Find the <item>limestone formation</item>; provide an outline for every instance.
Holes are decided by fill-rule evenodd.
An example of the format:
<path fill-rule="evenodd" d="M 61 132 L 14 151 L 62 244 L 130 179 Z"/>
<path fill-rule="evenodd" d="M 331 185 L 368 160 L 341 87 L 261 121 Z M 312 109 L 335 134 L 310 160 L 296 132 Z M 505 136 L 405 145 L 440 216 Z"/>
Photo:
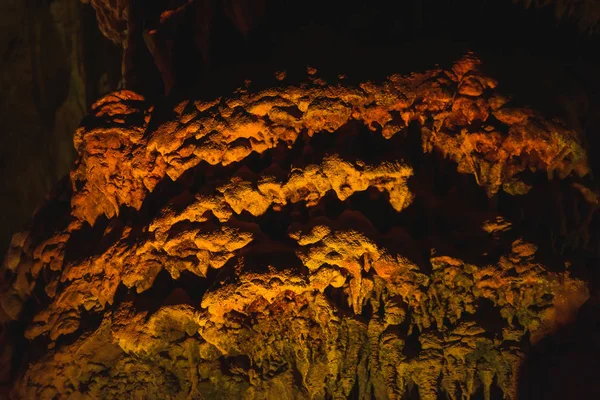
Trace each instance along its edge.
<path fill-rule="evenodd" d="M 592 290 L 575 272 L 577 262 L 557 257 L 550 266 L 540 244 L 520 230 L 523 224 L 512 220 L 493 205 L 500 195 L 521 203 L 542 179 L 570 182 L 568 192 L 593 214 L 599 198 L 587 183 L 588 159 L 576 133 L 530 109 L 515 107 L 496 90 L 498 83 L 480 72 L 478 59 L 469 54 L 448 70 L 436 69 L 352 87 L 311 78 L 307 83 L 252 92 L 250 87 L 211 101 L 182 100 L 169 113 L 159 112 L 141 96 L 131 91 L 115 92 L 97 101 L 74 136 L 78 156 L 67 186 L 58 188 L 34 218 L 30 231 L 16 234 L 2 268 L 0 311 L 6 350 L 0 355 L 12 363 L 13 398 L 94 398 L 401 399 L 417 390 L 421 399 L 468 399 L 480 392 L 489 399 L 495 386 L 509 399 L 517 398 L 518 372 L 527 347 L 570 321 Z M 18 359 L 14 326 L 21 326 L 27 358 Z M 584 235 L 589 218 L 582 218 L 576 232 Z M 445 182 L 441 170 L 455 177 L 456 182 Z"/>

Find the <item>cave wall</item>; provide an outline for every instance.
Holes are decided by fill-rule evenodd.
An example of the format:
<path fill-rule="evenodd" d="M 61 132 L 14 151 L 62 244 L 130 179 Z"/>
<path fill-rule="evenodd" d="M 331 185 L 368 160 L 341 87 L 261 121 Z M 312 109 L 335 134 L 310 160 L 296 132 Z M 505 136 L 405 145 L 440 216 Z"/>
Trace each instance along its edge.
<path fill-rule="evenodd" d="M 479 60 L 470 53 L 447 70 L 437 69 L 353 85 L 341 77 L 327 83 L 313 67 L 307 69 L 303 83 L 291 84 L 279 73 L 275 78 L 279 83 L 261 91 L 250 86 L 214 100 L 181 99 L 170 109 L 158 110 L 137 93 L 121 90 L 98 100 L 74 136 L 78 157 L 68 182 L 58 186 L 33 221 L 32 229 L 16 236 L 3 266 L 0 299 L 6 365 L 11 364 L 12 398 L 69 396 L 171 398 L 416 398 L 516 398 L 523 385 L 520 370 L 534 346 L 576 320 L 578 309 L 597 300 L 593 260 L 597 201 L 585 149 L 577 132 L 535 110 L 517 106 L 499 92 L 499 82 L 481 73 Z M 574 238 L 579 242 L 568 253 L 556 250 Z"/>
<path fill-rule="evenodd" d="M 81 4 L 78 0 L 40 1 L 35 0 L 21 1 L 6 0 L 0 4 L 0 20 L 1 25 L 0 46 L 2 57 L 0 67 L 0 118 L 3 128 L 3 144 L 0 149 L 2 189 L 1 206 L 4 211 L 1 217 L 0 248 L 3 253 L 8 246 L 12 234 L 21 229 L 31 217 L 34 210 L 58 180 L 67 174 L 75 157 L 72 141 L 72 134 L 87 111 L 92 100 L 116 87 L 120 70 L 120 55 L 99 32 L 95 25 L 95 18 L 92 7 Z"/>
<path fill-rule="evenodd" d="M 2 381 L 15 397 L 77 393 L 109 396 L 146 393 L 150 384 L 162 398 L 197 393 L 218 397 L 260 396 L 284 392 L 291 397 L 334 395 L 383 398 L 404 395 L 434 398 L 439 389 L 432 382 L 441 379 L 445 393 L 540 398 L 570 395 L 568 385 L 596 391 L 581 378 L 598 376 L 588 353 L 594 349 L 598 298 L 595 267 L 600 251 L 596 200 L 598 105 L 597 57 L 587 51 L 592 40 L 535 32 L 522 38 L 486 21 L 484 5 L 469 15 L 444 2 L 438 13 L 423 11 L 428 2 L 414 1 L 394 25 L 394 10 L 353 7 L 340 13 L 336 2 L 315 14 L 308 5 L 289 20 L 276 13 L 253 33 L 241 33 L 237 22 L 215 12 L 209 62 L 184 39 L 174 55 L 183 84 L 165 98 L 160 72 L 139 36 L 133 68 L 142 73 L 135 92 L 119 92 L 90 105 L 120 81 L 123 43 L 109 44 L 95 27 L 96 16 L 89 5 L 57 0 L 49 2 L 4 3 L 2 48 L 2 121 L 8 121 L 2 149 L 6 238 L 18 231 L 2 271 Z M 544 157 L 531 161 L 538 173 L 499 182 L 491 160 L 476 165 L 457 150 L 466 147 L 478 154 L 500 142 L 475 139 L 454 143 L 451 134 L 436 137 L 446 143 L 435 148 L 433 136 L 386 120 L 386 95 L 376 94 L 387 75 L 427 70 L 439 63 L 450 71 L 454 62 L 472 48 L 479 50 L 482 72 L 497 78 L 513 106 L 536 110 L 531 132 L 561 132 Z M 218 139 L 210 147 L 188 136 L 190 120 L 223 130 L 253 130 L 258 118 L 294 126 L 272 134 L 280 140 L 301 142 L 288 157 L 284 146 L 246 160 L 248 149 L 261 154 L 267 144 L 241 136 L 236 143 Z M 397 129 L 408 132 L 409 141 L 395 140 L 412 151 L 395 171 L 388 166 L 321 157 L 322 145 L 342 154 L 356 139 L 385 151 L 385 144 L 367 139 L 371 131 L 384 137 Z M 346 89 L 358 85 L 382 104 L 360 116 L 369 127 L 337 126 L 348 111 L 335 100 L 315 101 L 316 92 L 356 98 L 352 88 L 340 94 L 327 88 L 339 80 Z M 561 334 L 578 356 L 549 358 L 552 363 L 583 361 L 578 369 L 545 368 L 555 334 Z M 528 298 L 511 310 L 503 293 L 486 292 L 485 276 L 493 276 L 502 288 L 516 285 Z M 358 372 L 319 381 L 326 358 L 341 356 Z M 75 154 L 71 142 L 73 131 L 79 158 L 71 176 L 57 185 L 26 230 L 18 228 L 53 184 L 70 171 Z M 290 159 L 320 173 L 292 184 L 283 178 Z M 454 125 L 483 118 L 483 107 L 468 108 L 468 102 L 455 106 Z M 424 82 L 426 104 L 415 105 L 415 115 L 448 99 Z M 529 111 L 500 114 L 499 133 L 530 118 Z M 314 96 L 301 101 L 279 89 L 282 80 L 303 94 L 308 81 Z M 515 383 L 520 372 L 535 383 L 562 375 L 542 390 Z M 575 152 L 554 166 L 551 154 L 565 142 Z M 462 33 L 449 40 L 424 34 L 432 26 L 449 33 L 454 27 Z M 292 335 L 268 316 L 276 312 L 294 322 Z M 317 327 L 310 338 L 327 346 L 314 348 L 306 344 L 306 319 Z M 496 32 L 472 43 L 460 42 L 465 36 L 486 29 Z M 339 270 L 305 271 L 322 261 L 340 263 Z M 421 143 L 454 160 L 420 156 Z M 296 349 L 315 351 L 317 360 L 290 354 Z M 251 98 L 263 88 L 278 101 Z M 400 284 L 388 280 L 399 269 L 408 281 Z M 358 255 L 352 250 L 352 239 L 369 248 Z M 172 129 L 186 145 L 173 150 Z M 263 330 L 266 336 L 247 341 L 254 328 Z M 477 82 L 461 94 L 478 97 Z M 406 295 L 406 287 L 425 297 L 418 301 Z M 298 110 L 311 103 L 310 116 L 298 116 Z M 550 170 L 564 181 L 539 178 Z M 226 195 L 205 200 L 214 187 Z M 273 348 L 261 349 L 261 340 L 273 340 Z M 406 185 L 406 170 L 419 177 Z M 570 169 L 590 172 L 574 179 Z M 210 221 L 191 220 L 208 211 Z M 234 108 L 241 103 L 250 110 L 247 115 Z M 389 190 L 390 175 L 401 190 Z M 249 298 L 240 287 L 262 295 Z M 262 183 L 271 173 L 282 179 Z M 291 222 L 300 223 L 301 229 L 288 231 Z M 392 222 L 404 227 L 388 234 Z M 446 277 L 459 275 L 460 287 Z M 482 323 L 485 312 L 497 318 Z M 267 195 L 253 186 L 273 189 Z M 248 237 L 260 239 L 246 248 Z M 221 185 L 233 176 L 232 188 Z M 397 245 L 398 236 L 412 245 Z M 452 291 L 463 290 L 464 302 Z M 342 174 L 353 177 L 341 185 Z M 411 207 L 408 192 L 417 199 Z M 276 268 L 263 270 L 270 261 Z"/>
<path fill-rule="evenodd" d="M 529 105 L 560 117 L 589 136 L 589 147 L 599 144 L 593 132 L 599 128 L 597 58 L 593 54 L 597 9 L 592 2 L 521 2 L 517 4 L 467 1 L 459 6 L 453 3 L 419 0 L 370 6 L 360 2 L 344 4 L 334 1 L 324 5 L 260 1 L 262 14 L 229 2 L 215 2 L 207 15 L 196 23 L 205 24 L 204 47 L 192 57 L 190 43 L 178 46 L 183 82 L 201 82 L 195 90 L 215 95 L 242 82 L 250 71 L 276 69 L 309 62 L 323 69 L 359 76 L 366 71 L 372 75 L 396 72 L 401 64 L 407 71 L 427 68 L 445 58 L 450 62 L 474 46 L 466 43 L 449 55 L 449 48 L 458 48 L 454 39 L 463 40 L 477 31 L 490 56 L 486 65 L 494 67 L 492 73 L 510 75 L 521 80 L 503 79 L 515 94 Z M 5 139 L 2 147 L 3 209 L 0 249 L 4 253 L 12 234 L 20 229 L 52 185 L 68 171 L 74 156 L 70 135 L 91 104 L 99 95 L 116 88 L 121 79 L 128 2 L 28 1 L 24 2 L 6 1 L 2 3 L 2 117 Z M 136 89 L 154 101 L 163 89 L 159 72 L 138 28 L 139 37 L 132 39 L 131 67 L 138 75 Z M 369 48 L 381 58 L 375 63 L 368 57 L 351 57 L 354 52 L 369 53 Z M 512 20 L 512 29 L 508 32 L 500 22 L 489 20 L 488 15 L 497 15 L 499 21 Z M 478 47 L 478 55 L 485 60 L 487 55 Z M 573 30 L 580 30 L 585 35 L 573 36 Z M 594 157 L 593 168 L 598 171 L 600 166 Z M 100 10 L 100 30 L 95 9 Z M 200 53 L 209 55 L 207 65 Z M 285 62 L 267 63 L 267 59 Z M 441 37 L 451 38 L 445 43 Z"/>

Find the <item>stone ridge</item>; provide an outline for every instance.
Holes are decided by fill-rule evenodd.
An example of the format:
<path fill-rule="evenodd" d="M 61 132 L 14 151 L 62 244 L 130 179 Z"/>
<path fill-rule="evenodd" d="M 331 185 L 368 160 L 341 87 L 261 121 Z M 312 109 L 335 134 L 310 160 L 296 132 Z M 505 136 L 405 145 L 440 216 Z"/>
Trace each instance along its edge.
<path fill-rule="evenodd" d="M 439 69 L 406 77 L 394 76 L 382 84 L 366 83 L 357 88 L 329 85 L 313 77 L 309 84 L 269 89 L 255 94 L 244 91 L 211 102 L 183 101 L 165 118 L 132 91 L 116 92 L 98 101 L 73 138 L 80 157 L 71 174 L 71 187 L 56 191 L 33 219 L 31 231 L 16 234 L 1 270 L 0 320 L 9 327 L 20 323 L 30 362 L 14 371 L 13 398 L 323 398 L 401 399 L 415 387 L 422 399 L 435 399 L 444 393 L 451 399 L 468 398 L 481 391 L 487 399 L 495 386 L 509 399 L 516 398 L 519 368 L 528 347 L 570 320 L 590 295 L 587 283 L 572 275 L 569 262 L 546 266 L 546 256 L 495 210 L 481 211 L 467 192 L 439 225 L 458 218 L 458 227 L 478 237 L 477 243 L 468 243 L 456 232 L 427 241 L 408 225 L 412 218 L 425 225 L 418 210 L 444 200 L 424 197 L 417 167 L 394 151 L 373 155 L 368 145 L 353 143 L 358 157 L 346 155 L 337 140 L 332 148 L 317 149 L 321 137 L 341 138 L 359 122 L 385 143 L 408 143 L 413 121 L 421 129 L 417 147 L 405 153 L 436 153 L 460 173 L 474 175 L 475 188 L 492 196 L 502 190 L 511 195 L 525 194 L 532 186 L 519 175 L 526 170 L 544 170 L 548 176 L 576 180 L 588 172 L 586 155 L 575 133 L 529 109 L 509 108 L 507 99 L 494 92 L 497 82 L 479 73 L 477 60 L 470 54 L 446 71 Z M 380 212 L 392 217 L 391 228 L 384 228 L 370 215 Z M 597 206 L 595 194 L 577 181 L 572 186 Z M 2 353 L 3 362 L 12 363 L 17 351 Z M 301 143 L 306 153 L 296 153 Z"/>
<path fill-rule="evenodd" d="M 357 88 L 325 84 L 317 79 L 311 84 L 268 89 L 258 93 L 246 93 L 242 91 L 232 98 L 223 98 L 208 102 L 184 101 L 175 108 L 173 117 L 154 128 L 148 126 L 153 110 L 140 96 L 128 91 L 117 92 L 102 99 L 93 106 L 92 114 L 77 131 L 74 141 L 79 157 L 71 176 L 74 189 L 72 201 L 73 216 L 93 224 L 100 215 L 117 216 L 121 207 L 140 208 L 147 195 L 166 177 L 176 180 L 186 171 L 203 162 L 213 165 L 228 165 L 242 161 L 252 153 L 262 153 L 282 142 L 291 147 L 304 129 L 310 136 L 321 131 L 334 132 L 351 120 L 361 121 L 374 131 L 380 129 L 383 136 L 389 138 L 403 131 L 413 120 L 421 124 L 423 147 L 425 151 L 437 150 L 457 162 L 459 171 L 472 174 L 491 197 L 503 187 L 512 193 L 516 184 L 523 191 L 524 184 L 519 181 L 518 174 L 528 169 L 548 171 L 549 176 L 565 177 L 573 171 L 583 177 L 589 170 L 586 154 L 575 132 L 567 129 L 557 121 L 550 121 L 528 109 L 510 107 L 507 99 L 495 92 L 496 82 L 477 71 L 478 61 L 472 56 L 467 56 L 448 71 L 439 69 L 406 77 L 393 76 L 381 85 L 368 82 Z"/>

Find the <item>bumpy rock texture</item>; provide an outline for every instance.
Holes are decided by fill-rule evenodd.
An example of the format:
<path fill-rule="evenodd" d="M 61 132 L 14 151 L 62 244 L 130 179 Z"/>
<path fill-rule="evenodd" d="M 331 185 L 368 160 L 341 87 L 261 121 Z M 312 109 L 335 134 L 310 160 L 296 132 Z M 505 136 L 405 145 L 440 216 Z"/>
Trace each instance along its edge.
<path fill-rule="evenodd" d="M 553 246 L 584 248 L 596 239 L 589 230 L 599 200 L 589 184 L 587 157 L 575 133 L 529 109 L 511 107 L 510 100 L 496 92 L 497 82 L 479 72 L 477 59 L 469 54 L 448 70 L 439 69 L 352 87 L 341 82 L 326 85 L 311 68 L 307 83 L 253 92 L 247 89 L 213 101 L 184 100 L 167 112 L 155 110 L 144 98 L 130 91 L 116 92 L 99 100 L 74 136 L 79 157 L 68 181 L 61 183 L 35 217 L 30 231 L 16 234 L 2 268 L 1 308 L 4 376 L 15 380 L 11 394 L 16 398 L 356 398 L 399 399 L 417 392 L 421 399 L 469 398 L 481 392 L 488 399 L 498 388 L 506 398 L 516 399 L 519 369 L 528 346 L 570 322 L 591 293 L 588 283 L 576 273 L 578 261 L 550 254 Z M 557 228 L 550 240 L 532 234 L 528 202 L 540 193 L 551 203 L 576 202 L 577 215 L 553 214 Z M 548 182 L 558 182 L 562 191 L 552 191 Z"/>

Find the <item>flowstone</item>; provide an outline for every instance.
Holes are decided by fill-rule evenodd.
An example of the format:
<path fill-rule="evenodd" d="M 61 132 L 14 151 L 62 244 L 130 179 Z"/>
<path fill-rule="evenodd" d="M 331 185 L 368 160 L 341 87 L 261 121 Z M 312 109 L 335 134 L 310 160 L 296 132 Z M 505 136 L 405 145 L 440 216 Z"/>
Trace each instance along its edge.
<path fill-rule="evenodd" d="M 30 231 L 16 234 L 4 263 L 0 293 L 4 363 L 12 365 L 13 398 L 95 398 L 400 399 L 417 391 L 421 399 L 467 399 L 481 392 L 488 399 L 496 387 L 509 399 L 516 399 L 519 369 L 528 346 L 569 322 L 591 293 L 588 283 L 574 273 L 575 262 L 547 255 L 548 244 L 522 230 L 528 219 L 516 220 L 520 206 L 535 197 L 540 178 L 562 182 L 565 192 L 592 215 L 599 202 L 588 185 L 588 159 L 576 133 L 528 108 L 517 108 L 496 90 L 497 82 L 481 73 L 475 56 L 467 55 L 448 70 L 438 69 L 358 85 L 328 84 L 312 75 L 306 83 L 253 92 L 248 89 L 211 101 L 182 100 L 168 113 L 158 113 L 142 96 L 130 91 L 115 92 L 99 100 L 74 136 L 78 159 L 67 182 L 58 187 L 34 217 Z M 585 239 L 590 218 L 581 218 L 576 231 Z M 498 205 L 499 198 L 509 198 L 513 213 Z"/>

